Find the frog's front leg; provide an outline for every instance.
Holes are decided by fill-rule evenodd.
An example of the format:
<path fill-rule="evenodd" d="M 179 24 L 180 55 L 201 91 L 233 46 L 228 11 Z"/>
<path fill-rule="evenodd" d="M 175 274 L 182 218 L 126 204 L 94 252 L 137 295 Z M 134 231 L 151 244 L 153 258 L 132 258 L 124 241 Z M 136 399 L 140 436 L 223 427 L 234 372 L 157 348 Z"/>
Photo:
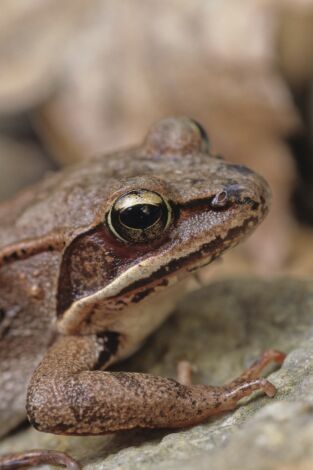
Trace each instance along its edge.
<path fill-rule="evenodd" d="M 102 357 L 106 356 L 105 343 L 102 336 L 100 343 L 96 336 L 81 337 L 63 336 L 50 349 L 32 377 L 28 390 L 27 409 L 30 421 L 38 430 L 60 434 L 82 435 L 91 434 L 100 434 L 139 427 L 144 428 L 174 428 L 194 425 L 207 419 L 210 415 L 235 408 L 239 400 L 255 390 L 263 390 L 269 397 L 275 394 L 275 387 L 266 380 L 257 376 L 270 360 L 283 361 L 283 354 L 275 352 L 269 353 L 248 370 L 238 379 L 223 387 L 214 387 L 203 385 L 183 385 L 174 380 L 140 373 L 107 372 L 95 369 Z"/>

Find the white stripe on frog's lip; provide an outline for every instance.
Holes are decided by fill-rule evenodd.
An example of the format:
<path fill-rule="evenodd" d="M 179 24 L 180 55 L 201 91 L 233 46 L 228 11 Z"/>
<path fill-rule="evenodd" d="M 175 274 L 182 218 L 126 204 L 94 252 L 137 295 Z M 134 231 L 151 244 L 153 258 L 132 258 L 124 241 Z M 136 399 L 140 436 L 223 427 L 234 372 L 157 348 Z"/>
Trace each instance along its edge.
<path fill-rule="evenodd" d="M 141 287 L 146 288 L 149 284 L 158 281 L 152 278 L 160 272 L 165 271 L 159 279 L 185 277 L 183 276 L 176 276 L 178 272 L 189 275 L 191 271 L 209 263 L 216 255 L 239 242 L 245 232 L 245 227 L 250 228 L 252 221 L 254 226 L 258 220 L 250 217 L 242 225 L 234 225 L 227 230 L 221 231 L 218 236 L 214 236 L 206 240 L 205 244 L 201 243 L 203 239 L 194 240 L 192 252 L 190 245 L 179 253 L 173 259 L 173 254 L 170 250 L 169 254 L 163 253 L 162 258 L 162 264 L 159 264 L 159 256 L 150 257 L 125 271 L 115 280 L 99 291 L 75 302 L 65 311 L 58 321 L 58 328 L 61 333 L 68 333 L 76 331 L 80 324 L 90 312 L 90 308 L 96 304 L 115 297 L 127 295 L 132 291 L 136 292 L 136 284 L 142 283 Z M 170 268 L 167 273 L 167 267 Z"/>

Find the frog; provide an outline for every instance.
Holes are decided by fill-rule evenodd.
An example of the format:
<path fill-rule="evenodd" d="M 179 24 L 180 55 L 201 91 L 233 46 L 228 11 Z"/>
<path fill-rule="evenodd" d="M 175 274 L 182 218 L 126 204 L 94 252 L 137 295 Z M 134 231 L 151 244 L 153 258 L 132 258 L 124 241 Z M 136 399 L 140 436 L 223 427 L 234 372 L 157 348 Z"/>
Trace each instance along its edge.
<path fill-rule="evenodd" d="M 187 362 L 175 379 L 134 372 L 110 371 L 109 367 L 134 353 L 174 310 L 198 272 L 247 237 L 265 217 L 269 209 L 271 197 L 269 185 L 262 177 L 246 167 L 229 163 L 219 156 L 212 156 L 206 131 L 197 121 L 184 117 L 169 117 L 156 122 L 149 130 L 142 144 L 107 155 L 98 155 L 48 176 L 0 206 L 0 381 L 0 435 L 4 436 L 26 419 L 39 431 L 73 436 L 98 435 L 136 428 L 183 428 L 205 422 L 212 415 L 233 410 L 241 399 L 258 390 L 273 398 L 276 387 L 261 375 L 270 362 L 283 363 L 284 353 L 273 349 L 266 351 L 238 377 L 219 387 L 193 383 Z M 57 464 L 78 470 L 80 464 L 65 453 L 41 449 L 0 456 L 0 469 L 47 463 Z"/>

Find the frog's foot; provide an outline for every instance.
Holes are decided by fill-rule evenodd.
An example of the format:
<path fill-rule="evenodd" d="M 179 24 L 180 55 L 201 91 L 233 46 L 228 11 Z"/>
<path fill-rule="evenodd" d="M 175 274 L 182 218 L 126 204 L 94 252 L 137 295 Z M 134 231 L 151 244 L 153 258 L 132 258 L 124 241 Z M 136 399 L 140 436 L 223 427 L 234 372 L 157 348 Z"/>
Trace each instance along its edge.
<path fill-rule="evenodd" d="M 277 364 L 281 364 L 284 360 L 286 356 L 283 352 L 276 350 L 267 350 L 247 369 L 236 379 L 228 384 L 228 386 L 235 385 L 237 383 L 259 378 L 263 370 L 272 362 L 276 362 Z M 176 379 L 180 384 L 185 385 L 192 385 L 192 375 L 196 369 L 189 361 L 185 360 L 180 360 L 177 365 Z"/>
<path fill-rule="evenodd" d="M 248 368 L 236 379 L 228 384 L 228 386 L 234 385 L 238 382 L 242 382 L 259 378 L 262 372 L 270 363 L 274 362 L 278 364 L 282 364 L 286 356 L 286 354 L 280 351 L 271 349 L 266 351 Z"/>
<path fill-rule="evenodd" d="M 7 454 L 0 457 L 0 470 L 13 470 L 30 466 L 31 467 L 39 465 L 47 464 L 59 466 L 64 466 L 71 470 L 80 470 L 81 466 L 73 459 L 64 453 L 50 450 L 39 450 L 35 450 L 25 451 L 17 453 Z"/>
<path fill-rule="evenodd" d="M 214 388 L 215 409 L 214 413 L 218 413 L 234 409 L 242 398 L 249 396 L 253 391 L 262 391 L 269 397 L 274 397 L 276 393 L 276 387 L 266 379 L 260 377 L 263 370 L 272 362 L 280 364 L 285 360 L 285 353 L 275 350 L 266 351 L 248 368 L 237 378 L 233 380 L 224 386 Z"/>
<path fill-rule="evenodd" d="M 280 365 L 285 359 L 285 354 L 276 350 L 267 350 L 248 368 L 238 377 L 222 387 L 218 387 L 214 388 L 215 400 L 216 398 L 215 409 L 215 413 L 234 409 L 242 398 L 250 395 L 253 391 L 262 390 L 267 396 L 272 397 L 276 394 L 276 388 L 268 381 L 260 376 L 262 372 L 270 363 L 275 362 Z M 180 361 L 177 365 L 177 381 L 181 384 L 187 386 L 192 386 L 192 373 L 194 370 L 193 366 L 187 361 Z"/>

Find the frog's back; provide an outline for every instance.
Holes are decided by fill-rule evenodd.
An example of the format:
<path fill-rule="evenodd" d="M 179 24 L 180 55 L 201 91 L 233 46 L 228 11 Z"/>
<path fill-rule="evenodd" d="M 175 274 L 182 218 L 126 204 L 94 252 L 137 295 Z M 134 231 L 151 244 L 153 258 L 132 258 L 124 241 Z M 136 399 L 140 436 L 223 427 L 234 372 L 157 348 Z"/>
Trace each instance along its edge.
<path fill-rule="evenodd" d="M 68 233 L 84 226 L 88 226 L 92 222 L 94 213 L 105 197 L 106 188 L 105 165 L 89 165 L 82 163 L 50 175 L 35 185 L 23 191 L 13 198 L 0 204 L 0 250 L 10 244 L 18 243 L 24 240 L 29 240 L 46 236 L 47 234 Z"/>

